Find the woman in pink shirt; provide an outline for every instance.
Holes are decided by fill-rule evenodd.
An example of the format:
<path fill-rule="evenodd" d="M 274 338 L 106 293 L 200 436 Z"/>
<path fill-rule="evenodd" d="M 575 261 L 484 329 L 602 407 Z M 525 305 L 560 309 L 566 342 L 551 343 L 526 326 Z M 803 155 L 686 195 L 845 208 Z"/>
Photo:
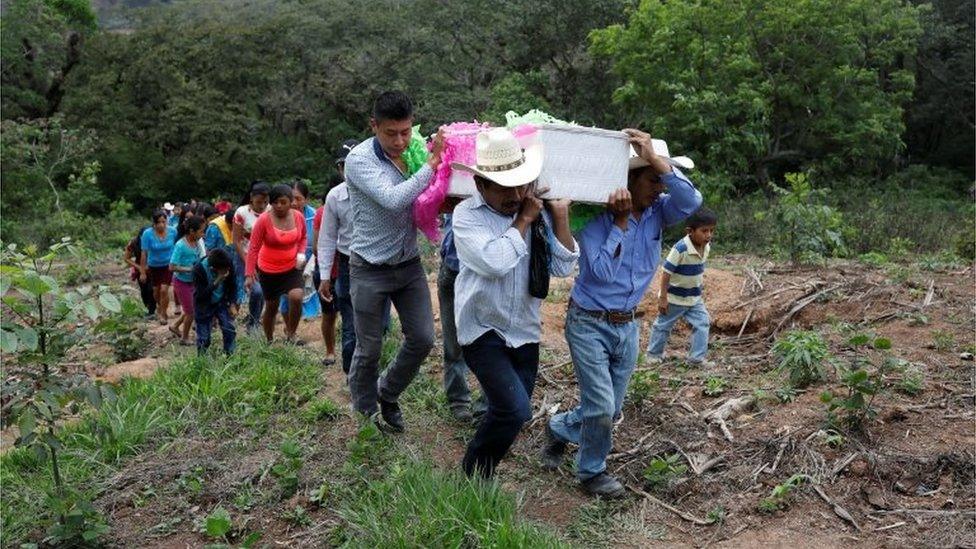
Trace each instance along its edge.
<path fill-rule="evenodd" d="M 268 342 L 272 342 L 275 319 L 279 309 L 279 303 L 281 295 L 287 295 L 288 311 L 285 317 L 285 341 L 300 344 L 305 343 L 295 337 L 302 310 L 303 287 L 302 272 L 306 259 L 307 235 L 304 214 L 292 209 L 292 187 L 279 183 L 270 190 L 271 209 L 262 213 L 253 226 L 247 253 L 245 287 L 249 292 L 256 276 L 262 288 L 265 302 L 262 318 L 262 325 Z"/>

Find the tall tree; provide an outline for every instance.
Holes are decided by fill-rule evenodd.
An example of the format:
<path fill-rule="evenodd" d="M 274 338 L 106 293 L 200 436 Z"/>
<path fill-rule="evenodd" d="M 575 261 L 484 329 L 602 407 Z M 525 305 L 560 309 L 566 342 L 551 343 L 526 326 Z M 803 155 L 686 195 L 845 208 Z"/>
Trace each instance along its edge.
<path fill-rule="evenodd" d="M 625 25 L 614 25 L 593 34 L 593 51 L 610 59 L 623 82 L 613 96 L 628 116 L 701 159 L 703 169 L 761 183 L 784 171 L 814 166 L 829 173 L 876 172 L 891 164 L 902 149 L 903 109 L 913 93 L 913 74 L 900 66 L 903 57 L 913 55 L 920 28 L 917 9 L 900 0 L 799 0 L 679 1 L 643 0 Z"/>

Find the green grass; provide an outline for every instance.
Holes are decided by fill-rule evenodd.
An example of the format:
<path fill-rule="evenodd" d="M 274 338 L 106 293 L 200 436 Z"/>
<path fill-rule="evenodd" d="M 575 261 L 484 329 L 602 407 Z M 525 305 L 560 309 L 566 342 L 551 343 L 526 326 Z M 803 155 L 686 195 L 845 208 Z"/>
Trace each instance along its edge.
<path fill-rule="evenodd" d="M 389 472 L 386 478 L 362 486 L 338 511 L 347 523 L 337 534 L 339 544 L 344 547 L 531 547 L 535 548 L 567 547 L 554 532 L 520 519 L 514 497 L 501 489 L 498 484 L 468 480 L 456 472 L 445 473 L 434 469 L 430 463 L 406 460 L 388 464 Z"/>
<path fill-rule="evenodd" d="M 66 483 L 78 489 L 85 498 L 97 497 L 99 480 L 108 477 L 125 458 L 178 436 L 190 429 L 219 429 L 224 421 L 244 421 L 248 427 L 265 424 L 269 415 L 296 410 L 315 393 L 320 383 L 318 373 L 299 352 L 291 348 L 271 347 L 242 338 L 238 352 L 231 357 L 195 357 L 180 359 L 159 370 L 149 380 L 127 379 L 118 387 L 116 400 L 104 404 L 100 410 L 86 412 L 80 420 L 65 427 L 62 438 L 64 444 L 60 459 Z M 13 449 L 0 458 L 0 483 L 4 494 L 0 506 L 5 544 L 14 545 L 28 540 L 50 518 L 44 499 L 54 490 L 48 464 L 24 449 Z"/>

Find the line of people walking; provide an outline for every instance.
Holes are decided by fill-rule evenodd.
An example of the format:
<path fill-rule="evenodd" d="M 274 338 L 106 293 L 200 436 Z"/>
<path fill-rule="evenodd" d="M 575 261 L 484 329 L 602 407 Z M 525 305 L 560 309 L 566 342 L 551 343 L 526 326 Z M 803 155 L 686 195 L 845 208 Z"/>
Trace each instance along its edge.
<path fill-rule="evenodd" d="M 687 235 L 667 255 L 648 358 L 660 362 L 671 328 L 682 317 L 694 328 L 690 362 L 707 368 L 708 314 L 702 299 L 702 276 L 717 218 L 702 206 L 702 195 L 683 172 L 693 166 L 685 157 L 671 157 L 663 144 L 641 130 L 625 129 L 633 151 L 627 179 L 609 197 L 606 212 L 591 219 L 575 237 L 570 230 L 570 201 L 548 198 L 544 181 L 539 181 L 544 156 L 539 143 L 523 149 L 510 130 L 495 128 L 478 133 L 475 164 L 452 163 L 451 169 L 472 174 L 477 192 L 465 200 L 447 199 L 437 284 L 444 361 L 443 384 L 454 418 L 478 421 L 460 466 L 467 475 L 490 479 L 532 414 L 531 400 L 538 371 L 541 330 L 540 305 L 548 294 L 550 278 L 576 276 L 567 310 L 565 330 L 579 387 L 579 405 L 549 418 L 541 456 L 544 467 L 560 468 L 569 444 L 577 446 L 576 472 L 582 488 L 594 496 L 622 496 L 623 486 L 605 470 L 615 422 L 621 419 L 624 397 L 639 354 L 640 304 L 661 262 L 663 228 L 685 222 Z M 445 137 L 442 129 L 430 139 L 428 162 L 411 170 L 403 159 L 412 135 L 414 112 L 410 97 L 394 90 L 377 96 L 369 120 L 373 136 L 360 142 L 343 142 L 335 159 L 343 182 L 328 190 L 319 209 L 308 207 L 309 189 L 303 184 L 252 184 L 238 208 L 221 213 L 206 205 L 181 206 L 176 227 L 165 209 L 153 213 L 152 224 L 131 241 L 126 253 L 151 315 L 167 324 L 168 289 L 172 284 L 183 315 L 171 328 L 187 344 L 190 323 L 196 322 L 198 351 L 207 350 L 214 321 L 222 328 L 225 352 L 233 352 L 237 307 L 247 305 L 244 328 L 255 331 L 259 322 L 266 340 L 272 343 L 281 303 L 285 305 L 283 342 L 302 345 L 297 329 L 303 306 L 305 279 L 313 279 L 325 347 L 324 366 L 336 363 L 335 318 L 342 319 L 338 358 L 347 377 L 353 410 L 388 433 L 402 433 L 407 425 L 398 401 L 435 345 L 434 315 L 426 275 L 420 260 L 412 206 L 440 166 Z M 383 337 L 390 326 L 391 307 L 395 308 L 403 337 L 399 351 L 384 371 L 379 371 Z M 480 397 L 473 402 L 467 371 L 479 381 Z"/>

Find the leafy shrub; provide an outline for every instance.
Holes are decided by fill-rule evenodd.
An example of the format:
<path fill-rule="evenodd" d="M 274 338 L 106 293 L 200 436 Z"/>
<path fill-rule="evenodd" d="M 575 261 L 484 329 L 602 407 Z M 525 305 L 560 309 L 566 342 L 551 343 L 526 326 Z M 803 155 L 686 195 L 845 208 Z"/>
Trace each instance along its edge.
<path fill-rule="evenodd" d="M 303 465 L 302 450 L 298 443 L 292 440 L 285 440 L 280 447 L 281 456 L 278 462 L 271 469 L 272 474 L 277 477 L 279 486 L 282 492 L 282 500 L 290 497 L 297 491 L 299 483 L 298 474 Z"/>
<path fill-rule="evenodd" d="M 687 466 L 681 463 L 682 457 L 680 454 L 669 454 L 661 457 L 654 458 L 643 471 L 643 478 L 651 489 L 659 491 L 665 491 L 671 488 L 687 471 Z"/>
<path fill-rule="evenodd" d="M 846 396 L 835 395 L 829 391 L 824 391 L 819 399 L 827 405 L 827 421 L 830 426 L 836 428 L 845 428 L 855 431 L 864 431 L 865 421 L 875 418 L 878 412 L 872 403 L 883 388 L 884 375 L 892 369 L 893 361 L 887 356 L 873 374 L 868 372 L 871 362 L 864 356 L 858 356 L 852 362 L 851 366 L 840 371 L 840 379 L 846 390 Z M 872 348 L 885 352 L 891 348 L 891 341 L 885 338 L 878 338 L 873 341 Z"/>
<path fill-rule="evenodd" d="M 149 344 L 146 334 L 146 327 L 138 322 L 145 312 L 143 304 L 131 298 L 127 297 L 122 299 L 119 312 L 111 314 L 97 324 L 95 328 L 95 333 L 101 333 L 112 348 L 114 357 L 117 361 L 122 362 L 134 360 L 144 356 Z"/>
<path fill-rule="evenodd" d="M 788 188 L 771 185 L 777 197 L 768 212 L 757 212 L 758 219 L 774 223 L 776 227 L 775 246 L 774 251 L 786 257 L 794 264 L 819 262 L 828 257 L 844 256 L 847 252 L 844 235 L 848 229 L 843 220 L 842 214 L 825 203 L 826 189 L 814 189 L 805 173 L 791 173 L 786 175 Z"/>
<path fill-rule="evenodd" d="M 946 330 L 938 329 L 932 331 L 933 346 L 936 350 L 945 352 L 950 351 L 955 347 L 956 342 L 953 334 Z"/>
<path fill-rule="evenodd" d="M 627 400 L 635 405 L 639 405 L 652 399 L 660 390 L 660 375 L 657 371 L 647 370 L 638 370 L 633 375 L 627 390 Z"/>
<path fill-rule="evenodd" d="M 724 393 L 726 388 L 727 383 L 724 378 L 716 376 L 711 376 L 706 379 L 704 388 L 703 389 L 703 393 L 707 396 L 718 396 Z"/>
<path fill-rule="evenodd" d="M 778 369 L 788 372 L 788 380 L 793 387 L 802 388 L 820 380 L 824 379 L 823 363 L 829 356 L 829 351 L 826 341 L 818 333 L 811 331 L 792 331 L 787 333 L 776 342 L 772 348 L 773 352 L 779 359 Z"/>

